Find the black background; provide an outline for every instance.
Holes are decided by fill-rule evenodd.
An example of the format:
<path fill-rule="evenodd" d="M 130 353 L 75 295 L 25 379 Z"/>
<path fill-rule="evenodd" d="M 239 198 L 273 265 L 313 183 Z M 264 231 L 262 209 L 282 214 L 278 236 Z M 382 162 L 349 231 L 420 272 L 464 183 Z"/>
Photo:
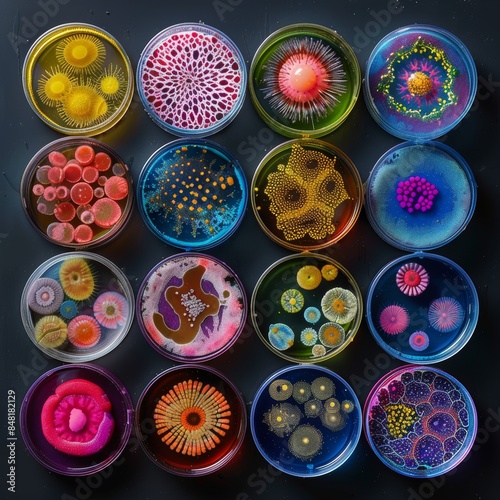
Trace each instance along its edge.
<path fill-rule="evenodd" d="M 465 269 L 476 285 L 481 305 L 478 327 L 468 344 L 452 358 L 436 365 L 457 378 L 469 390 L 477 406 L 479 426 L 477 441 L 467 460 L 451 473 L 429 480 L 412 480 L 391 471 L 375 457 L 363 435 L 353 455 L 341 468 L 322 477 L 301 479 L 283 474 L 270 467 L 256 449 L 249 431 L 237 457 L 218 473 L 200 478 L 181 478 L 162 471 L 147 458 L 133 436 L 115 466 L 99 474 L 78 479 L 51 473 L 27 454 L 16 421 L 16 494 L 17 498 L 84 499 L 228 498 L 237 499 L 353 498 L 357 499 L 434 498 L 484 499 L 497 498 L 500 481 L 500 401 L 498 377 L 499 341 L 498 237 L 500 158 L 498 123 L 500 96 L 500 36 L 498 3 L 492 1 L 298 0 L 223 0 L 143 1 L 1 0 L 0 41 L 1 49 L 0 106 L 2 156 L 0 167 L 0 320 L 3 390 L 0 396 L 0 412 L 5 438 L 0 437 L 1 498 L 7 498 L 7 390 L 16 391 L 17 416 L 25 393 L 38 376 L 61 363 L 43 356 L 26 336 L 19 313 L 19 301 L 24 284 L 35 268 L 53 255 L 67 251 L 38 236 L 23 212 L 18 189 L 22 174 L 31 157 L 43 146 L 61 136 L 35 117 L 23 94 L 21 72 L 24 57 L 32 43 L 49 28 L 68 22 L 86 22 L 107 30 L 123 45 L 135 68 L 144 45 L 162 29 L 180 22 L 203 22 L 224 31 L 239 47 L 248 65 L 261 42 L 276 29 L 297 22 L 318 23 L 337 30 L 356 51 L 363 73 L 369 54 L 381 37 L 397 28 L 416 23 L 430 23 L 451 31 L 467 45 L 475 60 L 479 77 L 478 96 L 465 120 L 441 140 L 459 152 L 471 166 L 478 186 L 477 208 L 470 224 L 456 240 L 434 251 L 453 260 Z M 227 241 L 208 252 L 232 266 L 245 285 L 248 297 L 264 269 L 290 252 L 272 242 L 258 226 L 250 207 L 238 231 Z M 179 251 L 162 243 L 144 225 L 135 207 L 132 219 L 118 238 L 94 251 L 110 259 L 124 271 L 136 292 L 148 271 L 161 260 Z M 249 409 L 258 386 L 267 376 L 287 363 L 266 349 L 249 325 L 233 349 L 207 364 L 222 371 L 238 386 Z M 175 138 L 159 128 L 145 113 L 136 93 L 129 111 L 117 126 L 96 138 L 113 147 L 129 165 L 135 182 L 145 161 L 155 150 Z M 363 212 L 353 230 L 337 245 L 321 252 L 339 261 L 354 275 L 365 297 L 371 279 L 384 264 L 405 253 L 384 243 L 372 230 Z M 400 140 L 387 134 L 371 119 L 361 96 L 352 113 L 338 130 L 323 138 L 343 150 L 354 161 L 364 182 L 377 159 Z M 135 404 L 147 383 L 160 372 L 174 365 L 146 344 L 135 320 L 127 337 L 113 352 L 94 362 L 113 371 L 128 389 Z M 402 364 L 379 349 L 364 321 L 352 344 L 336 357 L 323 364 L 350 382 L 362 404 L 375 381 L 389 370 Z M 249 181 L 265 153 L 286 139 L 263 125 L 248 96 L 240 113 L 228 127 L 211 137 L 239 158 Z"/>

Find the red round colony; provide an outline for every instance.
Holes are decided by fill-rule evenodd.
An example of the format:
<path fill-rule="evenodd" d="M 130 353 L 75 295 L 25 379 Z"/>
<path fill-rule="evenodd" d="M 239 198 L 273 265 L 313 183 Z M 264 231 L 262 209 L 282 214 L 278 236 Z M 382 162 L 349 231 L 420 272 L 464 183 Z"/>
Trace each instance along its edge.
<path fill-rule="evenodd" d="M 93 162 L 95 155 L 95 151 L 91 146 L 83 144 L 77 147 L 74 154 L 75 159 L 83 166 L 88 165 Z"/>
<path fill-rule="evenodd" d="M 242 92 L 242 69 L 231 48 L 222 40 L 212 35 L 193 30 L 177 33 L 166 37 L 149 55 L 144 65 L 141 82 L 143 93 L 152 111 L 161 121 L 176 128 L 188 130 L 203 130 L 216 124 L 230 113 Z"/>
<path fill-rule="evenodd" d="M 84 182 L 77 182 L 71 189 L 70 194 L 72 201 L 78 205 L 84 205 L 90 203 L 93 197 L 93 191 L 92 187 L 88 184 Z"/>

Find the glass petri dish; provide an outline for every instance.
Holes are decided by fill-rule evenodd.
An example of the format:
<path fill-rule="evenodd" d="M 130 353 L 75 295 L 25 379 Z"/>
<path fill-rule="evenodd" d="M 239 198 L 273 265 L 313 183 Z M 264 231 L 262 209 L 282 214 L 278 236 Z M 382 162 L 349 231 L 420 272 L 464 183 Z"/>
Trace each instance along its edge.
<path fill-rule="evenodd" d="M 203 137 L 213 134 L 224 128 L 236 117 L 242 106 L 245 98 L 247 75 L 245 61 L 238 47 L 221 31 L 202 23 L 180 23 L 165 29 L 150 40 L 142 52 L 137 67 L 137 81 L 139 96 L 147 113 L 159 127 L 177 136 Z"/>
<path fill-rule="evenodd" d="M 123 48 L 114 37 L 102 29 L 92 25 L 67 23 L 53 28 L 45 33 L 34 42 L 25 59 L 22 72 L 24 93 L 31 107 L 41 120 L 56 131 L 66 135 L 92 136 L 103 133 L 119 122 L 126 112 L 132 100 L 134 89 L 133 67 Z"/>
<path fill-rule="evenodd" d="M 399 138 L 418 141 L 423 141 L 436 138 L 445 134 L 455 127 L 469 111 L 475 98 L 478 78 L 473 59 L 467 47 L 453 34 L 436 26 L 415 24 L 397 29 L 384 37 L 374 48 L 368 60 L 364 80 L 364 95 L 368 110 L 374 119 L 384 130 Z"/>
<path fill-rule="evenodd" d="M 352 275 L 340 264 L 334 260 L 320 254 L 306 253 L 282 258 L 268 268 L 259 279 L 252 294 L 250 310 L 255 330 L 265 346 L 281 358 L 297 363 L 314 363 L 326 361 L 343 351 L 353 340 L 361 324 L 363 313 L 363 303 L 360 290 Z"/>
<path fill-rule="evenodd" d="M 263 158 L 253 177 L 251 185 L 251 201 L 254 214 L 260 226 L 273 241 L 291 250 L 316 250 L 328 247 L 339 241 L 352 229 L 360 214 L 363 202 L 363 187 L 359 173 L 352 161 L 339 149 L 326 142 L 315 139 L 294 139 L 277 146 Z"/>
<path fill-rule="evenodd" d="M 266 38 L 257 50 L 251 64 L 249 76 L 249 92 L 254 106 L 260 116 L 271 129 L 287 137 L 321 137 L 338 128 L 346 119 L 356 103 L 361 88 L 361 76 L 359 64 L 352 47 L 334 30 L 315 24 L 302 23 L 287 26 L 279 29 Z"/>
<path fill-rule="evenodd" d="M 139 176 L 137 199 L 140 213 L 147 227 L 161 240 L 175 247 L 187 250 L 202 250 L 211 248 L 223 242 L 235 232 L 245 213 L 248 195 L 246 179 L 242 168 L 237 159 L 228 151 L 216 143 L 205 139 L 180 139 L 162 146 L 147 160 Z"/>
<path fill-rule="evenodd" d="M 226 351 L 235 343 L 244 327 L 247 314 L 247 301 L 243 285 L 235 273 L 224 263 L 212 256 L 191 252 L 187 252 L 169 257 L 153 267 L 144 280 L 137 295 L 137 315 L 140 328 L 144 336 L 150 345 L 167 358 L 180 362 L 200 362 L 212 359 Z"/>
<path fill-rule="evenodd" d="M 132 325 L 134 313 L 134 298 L 131 285 L 121 270 L 109 260 L 97 254 L 75 251 L 54 256 L 39 266 L 28 279 L 21 296 L 21 315 L 24 327 L 31 341 L 43 352 L 49 356 L 64 362 L 74 363 L 90 361 L 101 357 L 113 350 L 122 342 Z"/>
<path fill-rule="evenodd" d="M 112 373 L 101 367 L 87 363 L 60 366 L 48 371 L 37 379 L 25 395 L 20 410 L 20 426 L 21 434 L 28 451 L 36 460 L 50 471 L 67 476 L 82 476 L 94 474 L 110 466 L 122 453 L 130 437 L 133 425 L 133 404 L 127 390 Z"/>
<path fill-rule="evenodd" d="M 369 328 L 376 342 L 388 353 L 396 358 L 409 363 L 428 364 L 439 362 L 449 358 L 462 349 L 470 339 L 477 325 L 479 313 L 479 301 L 476 289 L 472 281 L 462 268 L 449 259 L 435 254 L 417 252 L 411 255 L 406 255 L 390 262 L 380 270 L 369 285 L 366 307 L 366 316 Z"/>
<path fill-rule="evenodd" d="M 388 467 L 399 474 L 415 478 L 429 478 L 444 474 L 452 470 L 467 456 L 473 445 L 477 430 L 477 414 L 472 398 L 462 384 L 453 377 L 441 370 L 425 366 L 405 365 L 394 370 L 385 375 L 377 382 L 368 395 L 363 412 L 363 427 L 367 441 L 378 458 Z"/>
<path fill-rule="evenodd" d="M 327 474 L 340 467 L 353 453 L 360 439 L 362 424 L 361 406 L 354 392 L 347 382 L 334 372 L 322 367 L 309 365 L 287 367 L 279 370 L 267 378 L 259 388 L 252 403 L 250 418 L 250 426 L 253 439 L 260 453 L 272 466 L 289 475 L 301 477 L 313 477 Z"/>
<path fill-rule="evenodd" d="M 136 415 L 136 432 L 143 451 L 157 466 L 174 475 L 195 477 L 214 473 L 226 465 L 235 457 L 244 439 L 247 423 L 245 403 L 235 385 L 218 371 L 209 367 L 197 365 L 178 365 L 159 374 L 149 383 L 142 393 L 137 404 Z"/>
<path fill-rule="evenodd" d="M 108 242 L 118 235 L 129 220 L 133 203 L 132 177 L 127 166 L 115 151 L 102 142 L 90 138 L 70 137 L 56 140 L 43 147 L 28 163 L 21 181 L 21 197 L 24 210 L 30 221 L 37 231 L 48 240 L 60 246 L 78 249 L 94 247 Z"/>
<path fill-rule="evenodd" d="M 455 150 L 437 141 L 429 141 L 425 143 L 404 142 L 390 149 L 377 162 L 371 172 L 365 186 L 365 208 L 367 217 L 372 227 L 380 237 L 393 246 L 406 251 L 430 250 L 446 245 L 458 236 L 466 227 L 472 217 L 476 207 L 477 187 L 472 171 L 466 162 Z"/>

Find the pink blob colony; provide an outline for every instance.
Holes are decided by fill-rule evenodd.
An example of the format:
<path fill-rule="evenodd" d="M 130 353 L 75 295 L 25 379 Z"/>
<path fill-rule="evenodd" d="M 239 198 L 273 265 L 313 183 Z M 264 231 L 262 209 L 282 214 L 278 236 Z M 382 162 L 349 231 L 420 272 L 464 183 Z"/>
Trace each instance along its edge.
<path fill-rule="evenodd" d="M 431 326 L 435 329 L 441 332 L 450 332 L 459 327 L 462 323 L 464 319 L 464 311 L 462 306 L 457 300 L 450 297 L 440 297 L 431 303 L 428 310 L 428 318 Z"/>
<path fill-rule="evenodd" d="M 429 338 L 427 334 L 423 331 L 416 331 L 410 335 L 409 340 L 409 344 L 412 349 L 419 352 L 425 350 L 429 345 Z"/>
<path fill-rule="evenodd" d="M 379 321 L 381 327 L 384 332 L 390 335 L 396 335 L 402 333 L 408 326 L 410 322 L 410 318 L 408 312 L 404 307 L 394 304 L 384 308 L 380 314 Z"/>
<path fill-rule="evenodd" d="M 407 179 L 399 181 L 396 190 L 396 198 L 401 208 L 405 209 L 408 213 L 419 212 L 423 213 L 431 209 L 435 198 L 439 192 L 435 185 L 428 181 L 426 178 L 418 176 L 412 176 Z"/>
<path fill-rule="evenodd" d="M 93 308 L 94 315 L 97 321 L 104 327 L 110 329 L 115 329 L 126 324 L 129 312 L 128 309 L 128 304 L 124 296 L 116 292 L 109 291 L 101 294 L 94 303 Z"/>
<path fill-rule="evenodd" d="M 215 125 L 231 112 L 244 90 L 242 86 L 242 68 L 232 48 L 215 36 L 197 31 L 187 31 L 174 34 L 162 39 L 161 43 L 152 50 L 144 65 L 141 81 L 143 93 L 151 110 L 160 120 L 169 125 L 183 130 L 203 130 Z"/>
<path fill-rule="evenodd" d="M 401 292 L 409 296 L 416 296 L 421 294 L 427 288 L 429 281 L 429 276 L 426 270 L 420 264 L 414 263 L 409 263 L 402 266 L 398 271 L 396 275 L 396 283 Z"/>

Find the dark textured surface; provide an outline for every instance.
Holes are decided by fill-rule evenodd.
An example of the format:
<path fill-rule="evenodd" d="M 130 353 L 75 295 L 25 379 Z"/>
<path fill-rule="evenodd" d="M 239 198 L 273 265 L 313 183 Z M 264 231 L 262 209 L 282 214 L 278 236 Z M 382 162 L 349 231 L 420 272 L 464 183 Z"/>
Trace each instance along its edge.
<path fill-rule="evenodd" d="M 25 334 L 19 311 L 19 301 L 24 284 L 35 268 L 51 256 L 65 251 L 37 235 L 23 212 L 18 192 L 22 174 L 31 157 L 44 145 L 61 136 L 35 117 L 22 92 L 21 70 L 26 52 L 38 36 L 52 27 L 67 22 L 86 22 L 107 30 L 119 40 L 136 67 L 142 48 L 157 32 L 177 22 L 200 21 L 222 30 L 240 47 L 248 66 L 258 46 L 272 31 L 295 22 L 314 22 L 335 29 L 354 47 L 363 71 L 371 50 L 381 37 L 399 27 L 415 23 L 435 24 L 452 32 L 466 44 L 476 61 L 480 85 L 472 110 L 458 127 L 441 140 L 458 151 L 471 166 L 478 186 L 477 208 L 471 223 L 457 239 L 436 251 L 462 265 L 476 285 L 480 302 L 480 320 L 472 339 L 457 355 L 437 366 L 459 379 L 471 393 L 478 410 L 479 434 L 468 459 L 452 473 L 426 481 L 412 480 L 392 472 L 375 457 L 363 435 L 352 456 L 340 469 L 322 477 L 303 480 L 277 472 L 259 454 L 249 434 L 233 463 L 211 476 L 194 479 L 171 476 L 153 464 L 142 451 L 133 436 L 121 457 L 111 468 L 93 476 L 78 479 L 51 474 L 26 452 L 16 420 L 15 474 L 17 498 L 86 499 L 226 498 L 238 499 L 353 498 L 357 499 L 442 498 L 485 499 L 496 498 L 500 484 L 500 400 L 497 369 L 500 346 L 495 314 L 500 296 L 496 288 L 500 247 L 497 226 L 499 216 L 500 151 L 498 125 L 500 90 L 498 5 L 487 1 L 376 0 L 372 1 L 229 0 L 172 2 L 148 0 L 142 2 L 54 0 L 2 2 L 0 104 L 3 154 L 0 181 L 0 301 L 3 402 L 2 498 L 8 498 L 7 390 L 15 391 L 17 418 L 23 396 L 36 378 L 60 363 L 42 356 Z M 226 262 L 240 276 L 249 297 L 261 273 L 279 258 L 291 253 L 266 238 L 249 208 L 240 227 L 230 239 L 208 252 Z M 136 293 L 144 277 L 157 262 L 178 251 L 162 243 L 145 227 L 135 207 L 130 223 L 117 239 L 94 250 L 123 268 Z M 265 348 L 249 326 L 231 350 L 208 364 L 227 375 L 241 391 L 249 409 L 258 386 L 269 374 L 287 364 Z M 384 264 L 404 253 L 384 243 L 373 231 L 363 213 L 352 231 L 337 245 L 321 252 L 339 261 L 354 275 L 364 296 L 372 278 Z M 136 93 L 125 119 L 98 138 L 113 147 L 130 166 L 135 182 L 148 156 L 174 137 L 157 127 L 144 111 Z M 351 115 L 339 129 L 325 138 L 351 157 L 365 182 L 378 157 L 400 141 L 383 131 L 370 117 L 361 96 Z M 148 346 L 135 321 L 125 340 L 117 349 L 94 363 L 112 370 L 128 389 L 135 404 L 144 387 L 158 373 L 174 365 Z M 362 404 L 374 382 L 386 371 L 402 364 L 384 353 L 373 340 L 364 321 L 351 346 L 323 365 L 335 371 L 352 385 Z M 239 158 L 249 181 L 266 151 L 286 140 L 263 125 L 248 96 L 240 113 L 226 129 L 211 137 Z"/>

